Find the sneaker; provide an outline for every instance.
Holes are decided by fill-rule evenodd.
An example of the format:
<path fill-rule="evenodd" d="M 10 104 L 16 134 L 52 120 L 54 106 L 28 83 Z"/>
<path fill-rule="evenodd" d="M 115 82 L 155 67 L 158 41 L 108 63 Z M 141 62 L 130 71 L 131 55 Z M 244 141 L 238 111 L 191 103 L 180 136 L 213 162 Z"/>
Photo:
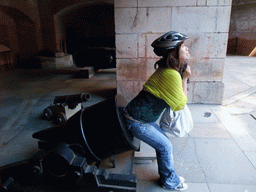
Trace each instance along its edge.
<path fill-rule="evenodd" d="M 184 184 L 185 180 L 184 177 L 180 176 L 179 177 L 179 178 L 182 184 L 183 182 Z"/>
<path fill-rule="evenodd" d="M 185 178 L 181 176 L 179 176 L 179 178 L 182 184 L 183 183 L 185 182 Z M 160 177 L 159 182 L 161 182 L 161 178 Z"/>
<path fill-rule="evenodd" d="M 179 186 L 174 189 L 170 189 L 163 185 L 162 184 L 162 188 L 166 189 L 164 190 L 175 191 L 185 191 L 188 187 L 189 186 L 185 183 L 181 183 Z"/>

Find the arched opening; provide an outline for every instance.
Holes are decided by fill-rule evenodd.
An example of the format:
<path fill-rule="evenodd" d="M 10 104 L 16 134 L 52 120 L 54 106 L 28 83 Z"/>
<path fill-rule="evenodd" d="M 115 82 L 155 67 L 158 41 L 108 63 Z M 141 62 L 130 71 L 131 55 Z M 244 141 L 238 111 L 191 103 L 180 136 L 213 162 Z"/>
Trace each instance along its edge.
<path fill-rule="evenodd" d="M 65 35 L 66 39 L 61 41 L 59 46 L 61 51 L 65 51 L 69 54 L 73 54 L 74 62 L 78 67 L 91 66 L 97 69 L 112 68 L 116 68 L 115 55 L 115 36 L 114 13 L 114 4 L 100 4 L 93 4 L 81 6 L 66 13 L 65 16 L 58 16 L 61 18 L 61 22 L 65 29 Z M 67 42 L 65 47 L 63 41 Z"/>
<path fill-rule="evenodd" d="M 231 55 L 252 56 L 256 56 L 256 21 L 255 17 L 256 9 L 256 2 L 246 2 L 235 0 L 232 1 L 232 6 L 230 22 L 229 35 L 227 50 L 227 54 Z"/>
<path fill-rule="evenodd" d="M 14 23 L 14 24 L 8 22 L 4 25 L 0 24 L 2 25 L 1 29 L 5 29 L 2 31 L 5 35 L 1 37 L 1 44 L 10 48 L 13 52 L 14 58 L 10 59 L 15 62 L 16 67 L 25 67 L 25 65 L 29 65 L 28 59 L 29 60 L 31 59 L 37 54 L 38 50 L 36 32 L 36 27 L 34 22 L 27 16 L 21 11 L 16 9 L 12 7 L 5 6 L 1 5 L 3 6 L 0 6 L 0 11 L 2 12 L 12 19 L 13 19 Z M 31 66 L 29 67 L 33 67 L 35 66 Z M 33 65 L 32 62 L 31 65 Z"/>

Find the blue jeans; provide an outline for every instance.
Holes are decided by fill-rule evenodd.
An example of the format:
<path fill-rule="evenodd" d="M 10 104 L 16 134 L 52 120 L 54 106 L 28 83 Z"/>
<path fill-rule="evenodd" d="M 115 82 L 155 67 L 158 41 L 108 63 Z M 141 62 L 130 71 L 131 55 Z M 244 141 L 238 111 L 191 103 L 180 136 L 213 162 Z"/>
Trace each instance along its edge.
<path fill-rule="evenodd" d="M 135 137 L 146 143 L 152 147 L 156 150 L 158 166 L 158 170 L 162 184 L 169 188 L 173 189 L 180 185 L 181 182 L 174 169 L 174 165 L 172 153 L 173 149 L 172 145 L 168 137 L 167 136 L 159 126 L 155 123 L 151 123 L 147 124 L 136 121 L 137 120 L 126 119 L 128 128 L 133 134 Z"/>

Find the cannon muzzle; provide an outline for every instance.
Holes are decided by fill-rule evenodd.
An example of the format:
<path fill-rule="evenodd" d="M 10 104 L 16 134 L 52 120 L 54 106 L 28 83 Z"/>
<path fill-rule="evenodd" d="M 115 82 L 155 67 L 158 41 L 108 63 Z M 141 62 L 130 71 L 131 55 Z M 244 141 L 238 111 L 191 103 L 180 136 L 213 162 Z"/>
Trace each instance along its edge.
<path fill-rule="evenodd" d="M 54 100 L 54 104 L 60 103 L 64 103 L 67 104 L 70 109 L 74 109 L 78 104 L 78 103 L 85 102 L 91 99 L 91 98 L 90 94 L 86 93 L 83 93 L 79 94 L 72 95 L 60 96 L 56 96 Z"/>

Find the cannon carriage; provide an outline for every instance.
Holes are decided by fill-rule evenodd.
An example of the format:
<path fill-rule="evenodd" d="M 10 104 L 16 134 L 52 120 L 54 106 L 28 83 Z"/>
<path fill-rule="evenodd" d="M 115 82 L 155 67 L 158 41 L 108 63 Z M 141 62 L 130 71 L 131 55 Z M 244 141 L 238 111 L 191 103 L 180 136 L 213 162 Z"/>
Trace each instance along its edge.
<path fill-rule="evenodd" d="M 47 107 L 43 110 L 43 115 L 44 119 L 49 120 L 47 121 L 54 120 L 59 124 L 65 124 L 70 117 L 83 108 L 81 104 L 83 102 L 85 102 L 91 99 L 91 98 L 90 94 L 86 93 L 82 93 L 80 94 L 71 95 L 61 96 L 56 96 L 54 100 L 53 104 Z"/>

